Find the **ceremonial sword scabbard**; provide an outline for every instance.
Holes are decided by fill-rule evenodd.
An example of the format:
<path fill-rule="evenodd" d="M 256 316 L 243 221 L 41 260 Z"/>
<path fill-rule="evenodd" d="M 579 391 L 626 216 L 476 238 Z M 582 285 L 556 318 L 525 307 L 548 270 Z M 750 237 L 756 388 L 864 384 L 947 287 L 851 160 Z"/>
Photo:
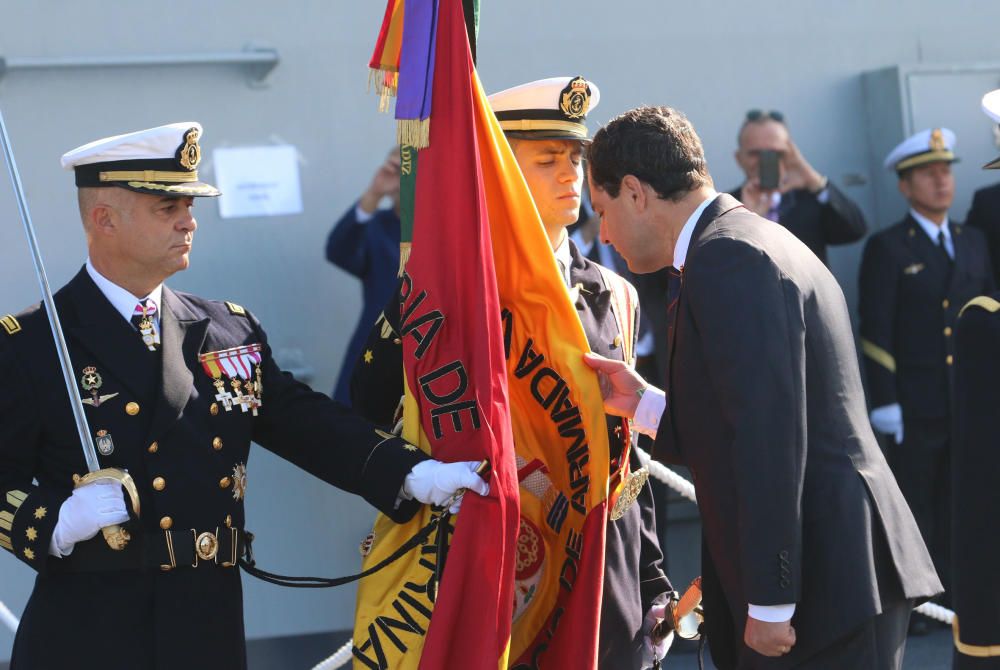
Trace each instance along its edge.
<path fill-rule="evenodd" d="M 122 469 L 106 468 L 89 473 L 82 477 L 74 475 L 73 479 L 76 488 L 97 481 L 115 481 L 128 493 L 134 514 L 139 517 L 140 511 L 140 501 L 136 485 L 130 475 Z M 104 538 L 111 549 L 117 551 L 124 550 L 131 538 L 129 533 L 118 525 L 112 525 L 101 529 Z"/>

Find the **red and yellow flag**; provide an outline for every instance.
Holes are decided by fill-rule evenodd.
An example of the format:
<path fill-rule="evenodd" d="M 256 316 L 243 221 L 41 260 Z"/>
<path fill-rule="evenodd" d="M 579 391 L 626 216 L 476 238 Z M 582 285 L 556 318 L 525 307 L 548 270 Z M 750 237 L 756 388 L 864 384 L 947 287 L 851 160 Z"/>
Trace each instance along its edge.
<path fill-rule="evenodd" d="M 493 466 L 490 497 L 466 496 L 454 529 L 443 579 L 435 594 L 436 541 L 360 583 L 354 641 L 355 669 L 594 668 L 596 663 L 603 566 L 609 460 L 607 431 L 597 379 L 581 360 L 588 343 L 559 271 L 536 209 L 507 141 L 489 106 L 472 62 L 460 0 L 405 0 L 406 17 L 437 7 L 430 44 L 409 50 L 434 67 L 419 79 L 417 99 L 407 104 L 418 121 L 434 120 L 427 149 L 402 148 L 404 209 L 412 202 L 414 228 L 411 253 L 404 275 L 404 300 L 401 324 L 405 367 L 404 436 L 443 461 L 490 459 Z M 380 515 L 366 567 L 381 561 L 429 521 L 427 509 L 409 524 L 396 525 Z M 401 0 L 389 0 L 387 23 L 402 16 Z M 408 98 L 406 77 L 400 76 L 399 98 Z"/>

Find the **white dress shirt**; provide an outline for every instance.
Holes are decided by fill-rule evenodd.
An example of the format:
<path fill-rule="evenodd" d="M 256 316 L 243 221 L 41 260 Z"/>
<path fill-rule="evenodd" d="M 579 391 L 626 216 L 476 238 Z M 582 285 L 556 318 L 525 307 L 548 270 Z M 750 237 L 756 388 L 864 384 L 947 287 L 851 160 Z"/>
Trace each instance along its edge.
<path fill-rule="evenodd" d="M 664 391 L 651 385 L 643 393 L 636 409 L 632 427 L 639 432 L 655 439 L 660 420 L 666 408 L 667 400 Z M 696 208 L 682 228 L 675 246 L 672 266 L 680 270 L 684 267 L 694 229 L 703 212 L 716 198 L 718 194 L 714 192 Z M 748 605 L 748 613 L 754 619 L 765 622 L 783 622 L 791 619 L 795 610 L 795 603 L 769 606 Z"/>
<path fill-rule="evenodd" d="M 88 258 L 86 262 L 86 270 L 99 289 L 112 305 L 130 325 L 135 308 L 143 300 L 150 299 L 157 308 L 153 320 L 153 326 L 158 338 L 160 333 L 160 317 L 162 305 L 162 284 L 158 285 L 145 297 L 136 297 L 127 290 L 117 285 L 99 273 Z"/>
<path fill-rule="evenodd" d="M 938 237 L 940 233 L 944 232 L 944 246 L 949 256 L 953 259 L 955 258 L 954 244 L 949 225 L 949 219 L 947 215 L 940 226 L 917 212 L 911 208 L 910 213 L 934 244 L 938 246 Z"/>

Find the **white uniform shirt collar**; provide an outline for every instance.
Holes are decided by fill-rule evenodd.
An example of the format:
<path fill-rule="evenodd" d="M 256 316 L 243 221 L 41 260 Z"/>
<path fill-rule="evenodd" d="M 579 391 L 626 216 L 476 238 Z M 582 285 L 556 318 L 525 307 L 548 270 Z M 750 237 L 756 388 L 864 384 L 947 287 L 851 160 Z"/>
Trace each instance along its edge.
<path fill-rule="evenodd" d="M 572 263 L 572 257 L 569 244 L 569 235 L 564 235 L 562 241 L 559 246 L 555 249 L 554 254 L 563 276 L 564 283 L 568 286 L 570 285 L 570 267 Z"/>
<path fill-rule="evenodd" d="M 704 210 L 718 197 L 718 193 L 712 190 L 710 195 L 695 209 L 686 222 L 681 230 L 674 248 L 672 267 L 679 270 L 684 266 L 691 239 L 695 228 Z"/>
<path fill-rule="evenodd" d="M 911 208 L 910 214 L 936 246 L 938 242 L 939 233 L 944 233 L 944 241 L 945 247 L 949 255 L 954 259 L 954 248 L 948 215 L 940 227 L 935 223 Z"/>
<path fill-rule="evenodd" d="M 86 262 L 86 271 L 102 293 L 125 320 L 130 322 L 136 306 L 142 299 L 147 298 L 152 300 L 156 307 L 155 323 L 159 323 L 160 312 L 162 304 L 162 284 L 158 285 L 149 295 L 142 298 L 135 296 L 125 289 L 117 285 L 99 273 L 88 258 Z"/>

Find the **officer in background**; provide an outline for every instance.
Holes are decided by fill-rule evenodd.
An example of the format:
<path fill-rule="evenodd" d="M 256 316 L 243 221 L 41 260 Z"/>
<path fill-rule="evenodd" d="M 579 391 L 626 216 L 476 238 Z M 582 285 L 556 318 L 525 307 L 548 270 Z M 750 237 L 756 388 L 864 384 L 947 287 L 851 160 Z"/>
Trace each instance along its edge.
<path fill-rule="evenodd" d="M 637 333 L 638 305 L 634 288 L 618 275 L 584 256 L 566 233 L 566 227 L 578 220 L 583 185 L 582 144 L 587 141 L 586 116 L 572 116 L 560 104 L 575 79 L 560 77 L 527 83 L 489 96 L 490 105 L 506 135 L 533 198 L 592 350 L 611 358 L 630 361 Z M 670 643 L 650 638 L 654 618 L 663 616 L 663 606 L 672 587 L 661 569 L 662 554 L 657 539 L 652 492 L 648 480 L 636 487 L 639 495 L 618 520 L 608 520 L 605 553 L 605 570 L 599 634 L 598 666 L 605 670 L 638 670 L 652 665 L 651 653 L 662 659 Z M 403 394 L 402 357 L 399 335 L 399 297 L 390 302 L 373 330 L 352 379 L 353 408 L 377 423 L 393 423 L 398 398 Z M 608 417 L 612 478 L 639 471 L 643 466 L 632 449 L 626 452 L 629 436 L 620 419 Z M 598 105 L 599 91 L 593 83 L 577 78 L 586 88 L 589 98 L 583 109 L 591 111 Z M 630 301 L 633 309 L 621 327 L 615 315 Z"/>
<path fill-rule="evenodd" d="M 243 670 L 246 666 L 240 573 L 236 565 L 250 538 L 245 529 L 246 464 L 251 440 L 334 485 L 361 496 L 397 521 L 411 518 L 420 502 L 442 503 L 461 486 L 486 494 L 488 487 L 466 463 L 440 464 L 401 439 L 385 433 L 279 370 L 260 322 L 244 307 L 171 290 L 162 282 L 187 266 L 197 224 L 191 212 L 195 198 L 220 195 L 214 187 L 198 180 L 201 126 L 191 121 L 98 140 L 63 155 L 63 167 L 74 169 L 89 256 L 84 268 L 54 296 L 101 467 L 126 470 L 137 484 L 142 516 L 128 523 L 129 541 L 123 550 L 112 550 L 100 534 L 101 528 L 130 521 L 118 483 L 96 482 L 74 488 L 74 475 L 87 472 L 45 310 L 40 305 L 0 319 L 0 373 L 8 382 L 0 391 L 0 545 L 39 573 L 14 642 L 11 670 L 54 668 L 117 670 L 197 668 Z"/>
<path fill-rule="evenodd" d="M 974 296 L 993 290 L 993 275 L 982 232 L 964 227 L 948 218 L 955 190 L 951 164 L 954 160 L 955 134 L 944 127 L 917 132 L 889 152 L 884 165 L 898 174 L 900 191 L 911 207 L 905 219 L 871 236 L 865 246 L 860 273 L 860 328 L 873 426 L 888 437 L 888 460 L 903 493 L 914 514 L 948 594 L 950 539 L 950 435 L 952 368 L 955 356 L 953 330 L 960 308 Z M 911 625 L 912 633 L 926 632 L 926 620 L 916 618 Z"/>
<path fill-rule="evenodd" d="M 953 621 L 954 655 L 953 668 L 960 670 L 1000 670 L 1000 575 L 997 570 L 1000 559 L 1000 498 L 996 495 L 1000 482 L 1000 453 L 995 416 L 1000 405 L 1000 292 L 989 296 L 977 296 L 961 310 L 956 335 L 954 444 L 952 450 L 953 481 L 955 493 L 953 509 L 953 605 L 956 615 Z M 984 96 L 983 108 L 994 122 L 1000 124 L 1000 93 L 999 89 Z M 984 166 L 989 169 L 1000 169 L 1000 158 Z"/>

